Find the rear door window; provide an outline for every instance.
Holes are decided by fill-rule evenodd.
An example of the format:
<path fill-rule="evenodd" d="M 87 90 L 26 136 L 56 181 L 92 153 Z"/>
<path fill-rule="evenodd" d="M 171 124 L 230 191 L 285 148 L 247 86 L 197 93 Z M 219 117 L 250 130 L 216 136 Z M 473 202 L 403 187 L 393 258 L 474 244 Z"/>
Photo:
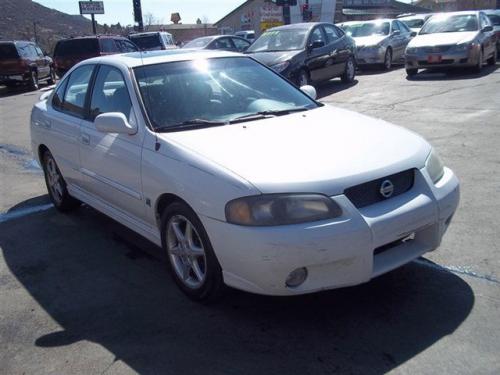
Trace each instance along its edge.
<path fill-rule="evenodd" d="M 155 34 L 143 35 L 136 36 L 132 35 L 130 36 L 130 40 L 136 44 L 140 49 L 148 49 L 157 48 L 161 46 L 161 42 L 159 38 L 159 34 Z"/>
<path fill-rule="evenodd" d="M 335 41 L 340 38 L 340 36 L 337 30 L 334 26 L 329 25 L 325 25 L 324 28 L 327 38 L 328 44 L 329 44 Z"/>
<path fill-rule="evenodd" d="M 75 39 L 62 41 L 57 44 L 54 52 L 54 56 L 62 57 L 65 56 L 91 55 L 99 55 L 99 49 L 98 40 L 95 38 L 86 38 L 84 39 Z"/>
<path fill-rule="evenodd" d="M 231 38 L 219 38 L 213 42 L 210 48 L 213 49 L 219 49 L 228 50 L 233 49 L 235 48 L 233 44 L 230 39 Z"/>
<path fill-rule="evenodd" d="M 14 44 L 12 43 L 0 43 L 0 60 L 9 59 L 16 59 L 20 57 L 16 48 Z"/>
<path fill-rule="evenodd" d="M 235 46 L 238 51 L 243 51 L 247 49 L 250 45 L 251 44 L 247 41 L 242 39 L 236 38 L 232 38 L 232 40 Z"/>
<path fill-rule="evenodd" d="M 138 50 L 138 48 L 131 42 L 127 40 L 120 39 L 115 41 L 118 45 L 120 49 L 121 52 L 134 52 Z"/>
<path fill-rule="evenodd" d="M 63 111 L 76 116 L 83 118 L 85 111 L 85 102 L 91 77 L 94 69 L 94 65 L 85 65 L 78 68 L 72 72 L 69 78 L 63 101 L 62 108 Z"/>

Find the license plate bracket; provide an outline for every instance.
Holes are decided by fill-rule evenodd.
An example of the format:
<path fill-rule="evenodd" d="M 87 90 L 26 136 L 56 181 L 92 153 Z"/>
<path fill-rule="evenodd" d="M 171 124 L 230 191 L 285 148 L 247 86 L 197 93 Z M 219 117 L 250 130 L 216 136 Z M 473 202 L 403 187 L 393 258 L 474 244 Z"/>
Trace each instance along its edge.
<path fill-rule="evenodd" d="M 442 56 L 440 55 L 428 55 L 427 62 L 430 64 L 437 63 L 441 63 L 442 59 Z"/>

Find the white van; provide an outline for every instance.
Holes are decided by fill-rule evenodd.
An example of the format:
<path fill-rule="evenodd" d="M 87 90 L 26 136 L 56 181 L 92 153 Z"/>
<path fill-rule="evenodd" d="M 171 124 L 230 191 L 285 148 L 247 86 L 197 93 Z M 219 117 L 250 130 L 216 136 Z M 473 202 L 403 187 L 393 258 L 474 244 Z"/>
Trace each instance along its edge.
<path fill-rule="evenodd" d="M 157 32 L 147 32 L 137 33 L 129 35 L 129 39 L 138 46 L 140 50 L 144 51 L 153 50 L 162 50 L 171 49 L 176 47 L 172 34 L 162 31 Z"/>

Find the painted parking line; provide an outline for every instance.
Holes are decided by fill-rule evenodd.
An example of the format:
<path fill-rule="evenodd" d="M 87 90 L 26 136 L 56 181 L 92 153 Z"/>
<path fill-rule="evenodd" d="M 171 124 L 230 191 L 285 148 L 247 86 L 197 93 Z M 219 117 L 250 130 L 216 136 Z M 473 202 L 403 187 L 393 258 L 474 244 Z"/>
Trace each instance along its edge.
<path fill-rule="evenodd" d="M 0 223 L 6 222 L 11 220 L 16 219 L 36 213 L 40 212 L 45 211 L 53 207 L 52 203 L 40 205 L 23 208 L 14 210 L 8 212 L 0 213 Z"/>

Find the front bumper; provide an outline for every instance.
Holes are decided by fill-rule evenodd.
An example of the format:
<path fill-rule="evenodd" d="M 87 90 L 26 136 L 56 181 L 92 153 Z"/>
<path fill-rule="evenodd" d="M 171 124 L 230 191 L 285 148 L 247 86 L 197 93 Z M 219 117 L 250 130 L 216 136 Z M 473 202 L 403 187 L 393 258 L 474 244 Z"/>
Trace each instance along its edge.
<path fill-rule="evenodd" d="M 29 75 L 25 73 L 14 73 L 12 74 L 0 74 L 0 84 L 15 83 L 20 83 L 24 82 L 29 79 Z"/>
<path fill-rule="evenodd" d="M 456 209 L 459 201 L 459 183 L 452 171 L 446 168 L 443 178 L 434 186 L 424 169 L 417 172 L 413 188 L 405 193 L 390 199 L 359 209 L 354 206 L 345 195 L 332 197 L 344 210 L 343 216 L 331 221 L 272 227 L 249 227 L 233 225 L 206 217 L 201 217 L 223 271 L 224 280 L 227 285 L 254 293 L 272 295 L 295 295 L 359 284 L 407 263 L 425 253 L 438 247 Z M 286 287 L 285 281 L 290 272 L 301 267 L 307 267 L 308 276 L 304 283 L 294 288 Z M 403 243 L 402 238 L 409 239 Z"/>
<path fill-rule="evenodd" d="M 359 65 L 380 64 L 384 63 L 385 56 L 385 52 L 384 48 L 363 47 L 357 48 L 357 64 Z"/>
<path fill-rule="evenodd" d="M 419 52 L 412 54 L 406 54 L 405 59 L 405 67 L 408 69 L 420 69 L 439 68 L 462 67 L 473 66 L 477 65 L 479 56 L 479 48 L 474 48 L 469 50 L 460 52 L 453 52 L 433 53 Z"/>

